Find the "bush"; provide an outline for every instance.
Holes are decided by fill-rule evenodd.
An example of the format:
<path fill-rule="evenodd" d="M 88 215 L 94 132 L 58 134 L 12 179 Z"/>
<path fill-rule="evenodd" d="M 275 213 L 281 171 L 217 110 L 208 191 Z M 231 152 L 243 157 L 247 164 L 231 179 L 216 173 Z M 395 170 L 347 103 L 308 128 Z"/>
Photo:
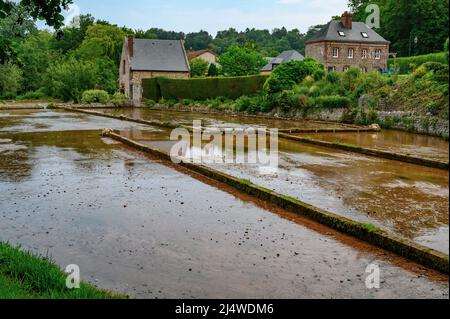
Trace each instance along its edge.
<path fill-rule="evenodd" d="M 304 80 L 306 76 L 314 74 L 318 69 L 323 69 L 323 65 L 311 59 L 306 59 L 303 61 L 290 61 L 282 64 L 277 67 L 272 73 L 264 85 L 264 92 L 267 94 L 272 94 L 292 89 L 295 85 L 300 83 Z"/>
<path fill-rule="evenodd" d="M 340 77 L 339 73 L 335 72 L 328 72 L 326 76 L 326 80 L 330 83 L 335 84 L 339 82 L 340 81 Z"/>
<path fill-rule="evenodd" d="M 192 77 L 203 77 L 207 74 L 208 68 L 208 62 L 201 60 L 194 60 L 189 62 L 191 70 L 191 73 Z"/>
<path fill-rule="evenodd" d="M 115 106 L 118 107 L 122 106 L 124 101 L 128 100 L 128 97 L 125 95 L 119 92 L 115 92 L 111 99 L 111 103 Z"/>
<path fill-rule="evenodd" d="M 28 92 L 22 95 L 16 97 L 18 98 L 15 99 L 20 100 L 41 100 L 46 98 L 46 97 L 45 93 L 39 90 L 38 91 L 32 92 Z"/>
<path fill-rule="evenodd" d="M 211 64 L 210 65 L 208 71 L 208 77 L 217 77 L 219 74 L 219 70 L 217 66 L 215 66 L 217 65 L 213 63 Z"/>
<path fill-rule="evenodd" d="M 208 78 L 186 79 L 152 78 L 143 80 L 143 94 L 144 98 L 150 99 L 158 101 L 162 98 L 179 100 L 183 99 L 200 100 L 205 100 L 219 97 L 223 97 L 229 99 L 235 99 L 244 95 L 252 95 L 258 93 L 262 88 L 268 76 L 258 75 L 256 76 L 234 77 L 220 77 Z"/>
<path fill-rule="evenodd" d="M 23 77 L 22 76 L 22 71 L 16 65 L 12 64 L 0 64 L 0 96 L 10 99 L 15 97 L 18 91 L 20 90 Z"/>
<path fill-rule="evenodd" d="M 87 90 L 91 90 L 105 87 L 105 79 L 109 78 L 107 86 L 111 89 L 112 76 L 108 70 L 101 70 L 100 64 L 88 61 L 79 61 L 73 58 L 68 59 L 70 60 L 50 66 L 47 71 L 44 82 L 45 84 L 44 88 L 47 95 L 66 101 L 71 101 L 80 102 L 82 97 L 82 93 Z M 116 85 L 114 81 L 114 86 Z"/>
<path fill-rule="evenodd" d="M 109 100 L 109 96 L 107 92 L 102 90 L 88 90 L 84 92 L 83 92 L 81 101 L 85 104 L 89 104 L 96 103 L 106 104 Z"/>
<path fill-rule="evenodd" d="M 324 79 L 326 73 L 325 72 L 323 69 L 319 69 L 314 72 L 313 77 L 315 81 L 319 81 L 323 79 Z"/>
<path fill-rule="evenodd" d="M 292 91 L 283 91 L 275 96 L 275 101 L 276 105 L 285 111 L 288 111 L 292 109 L 298 109 L 300 106 L 299 96 Z"/>
<path fill-rule="evenodd" d="M 448 64 L 448 59 L 444 51 L 443 53 L 437 53 L 422 55 L 411 57 L 407 57 L 397 58 L 397 70 L 399 74 L 408 74 L 412 72 L 423 64 L 427 62 L 437 62 L 441 63 Z M 392 69 L 394 66 L 394 59 L 389 59 L 389 65 Z"/>
<path fill-rule="evenodd" d="M 333 95 L 331 96 L 322 96 L 310 98 L 307 103 L 307 107 L 320 108 L 334 109 L 339 108 L 347 108 L 351 105 L 351 101 L 350 98 L 341 96 Z"/>

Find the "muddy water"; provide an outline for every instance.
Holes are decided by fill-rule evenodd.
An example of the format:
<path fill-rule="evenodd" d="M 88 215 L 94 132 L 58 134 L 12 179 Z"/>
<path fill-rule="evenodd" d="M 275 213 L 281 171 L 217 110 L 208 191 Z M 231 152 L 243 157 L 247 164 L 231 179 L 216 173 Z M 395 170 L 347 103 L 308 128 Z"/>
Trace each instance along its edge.
<path fill-rule="evenodd" d="M 167 122 L 173 122 L 177 124 L 189 125 L 192 126 L 194 120 L 202 120 L 204 126 L 223 127 L 241 127 L 247 125 L 259 127 L 277 128 L 281 129 L 298 128 L 310 129 L 331 128 L 337 128 L 342 127 L 342 125 L 335 123 L 328 124 L 311 121 L 304 121 L 300 120 L 294 121 L 267 119 L 252 117 L 235 116 L 219 114 L 207 114 L 186 112 L 168 111 L 166 110 L 162 111 L 143 108 L 124 108 L 122 109 L 103 109 L 97 110 L 109 114 L 118 115 L 122 114 L 132 118 L 148 120 L 157 120 Z"/>
<path fill-rule="evenodd" d="M 0 240 L 22 245 L 33 252 L 50 255 L 62 266 L 75 263 L 80 266 L 82 277 L 101 287 L 143 298 L 225 298 L 229 297 L 328 298 L 368 297 L 372 298 L 421 297 L 448 298 L 447 277 L 413 267 L 414 271 L 406 270 L 399 259 L 376 249 L 370 248 L 330 231 L 314 230 L 275 212 L 204 183 L 115 143 L 101 138 L 96 131 L 56 131 L 25 133 L 0 133 L 2 145 L 18 145 L 20 148 L 9 147 L 9 158 L 5 158 L 5 153 L 0 153 Z M 365 268 L 374 261 L 381 265 L 383 276 L 381 290 L 368 290 L 365 286 Z"/>
<path fill-rule="evenodd" d="M 0 240 L 22 245 L 33 252 L 52 256 L 59 265 L 79 264 L 82 278 L 104 288 L 126 293 L 139 298 L 338 298 L 448 298 L 448 277 L 429 271 L 389 254 L 315 224 L 300 219 L 228 191 L 205 183 L 107 139 L 100 138 L 98 128 L 104 119 L 88 116 L 74 117 L 68 113 L 60 112 L 57 117 L 64 124 L 50 123 L 45 119 L 37 119 L 50 124 L 45 131 L 22 123 L 22 132 L 0 132 L 0 210 Z M 365 286 L 366 266 L 374 262 L 381 266 L 381 290 L 368 290 Z M 134 130 L 127 133 L 131 136 L 157 140 L 157 129 L 147 127 L 147 131 Z M 128 124 L 108 119 L 105 126 L 125 130 Z M 52 113 L 40 112 L 43 118 Z M 22 120 L 27 118 L 26 114 L 21 114 Z M 36 112 L 29 115 L 36 118 Z M 84 130 L 74 131 L 82 126 Z"/>
<path fill-rule="evenodd" d="M 214 158 L 220 162 L 206 164 L 236 177 L 249 180 L 256 184 L 293 197 L 310 204 L 355 220 L 374 225 L 395 234 L 415 241 L 448 254 L 449 248 L 449 203 L 448 172 L 441 170 L 365 156 L 347 152 L 307 145 L 285 140 L 279 140 L 279 165 L 276 174 L 262 174 L 259 164 L 222 164 L 225 150 L 215 149 Z M 125 131 L 121 134 L 138 141 L 168 151 L 175 143 L 167 140 L 153 140 L 145 135 L 131 134 Z M 198 149 L 192 149 L 190 154 L 197 158 L 202 152 Z"/>
<path fill-rule="evenodd" d="M 442 138 L 392 130 L 383 130 L 382 132 L 376 133 L 372 132 L 362 133 L 325 133 L 303 134 L 292 134 L 298 136 L 307 137 L 320 140 L 355 145 L 380 150 L 387 151 L 424 158 L 432 159 L 447 162 L 449 161 L 449 143 Z"/>

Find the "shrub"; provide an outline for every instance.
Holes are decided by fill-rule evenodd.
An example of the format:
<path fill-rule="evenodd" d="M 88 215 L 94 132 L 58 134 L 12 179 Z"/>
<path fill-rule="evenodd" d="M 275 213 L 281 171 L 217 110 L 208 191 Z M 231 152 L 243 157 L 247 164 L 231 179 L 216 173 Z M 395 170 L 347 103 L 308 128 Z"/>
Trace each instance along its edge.
<path fill-rule="evenodd" d="M 96 103 L 106 104 L 109 100 L 109 96 L 107 92 L 102 90 L 88 90 L 84 92 L 83 92 L 81 101 L 85 104 L 89 104 Z"/>
<path fill-rule="evenodd" d="M 46 97 L 45 93 L 39 90 L 38 91 L 32 92 L 28 92 L 22 95 L 16 97 L 18 98 L 15 99 L 20 100 L 41 100 L 46 98 Z"/>
<path fill-rule="evenodd" d="M 143 101 L 144 105 L 148 107 L 152 107 L 156 105 L 156 102 L 154 100 L 148 99 L 143 99 Z"/>
<path fill-rule="evenodd" d="M 300 83 L 304 80 L 306 76 L 314 74 L 318 69 L 323 69 L 323 65 L 311 59 L 306 59 L 303 61 L 290 61 L 282 64 L 275 69 L 267 80 L 264 86 L 264 92 L 267 94 L 272 94 L 292 89 L 295 85 Z"/>
<path fill-rule="evenodd" d="M 208 74 L 206 74 L 210 77 L 217 77 L 219 74 L 219 70 L 217 66 L 215 66 L 217 65 L 213 63 L 211 64 L 210 65 L 208 70 Z"/>
<path fill-rule="evenodd" d="M 412 72 L 423 64 L 427 62 L 437 62 L 441 63 L 448 64 L 448 59 L 446 54 L 443 52 L 441 53 L 437 53 L 422 55 L 411 57 L 405 57 L 397 58 L 397 70 L 399 74 L 408 74 Z M 389 59 L 389 65 L 392 69 L 394 66 L 394 59 Z"/>
<path fill-rule="evenodd" d="M 181 99 L 204 100 L 210 99 L 218 97 L 223 97 L 229 99 L 235 99 L 244 95 L 252 95 L 258 93 L 262 88 L 268 76 L 260 75 L 255 76 L 233 77 L 219 77 L 188 79 L 175 79 L 161 78 L 143 79 L 143 97 L 157 101 L 161 98 L 181 100 Z"/>
<path fill-rule="evenodd" d="M 331 96 L 322 96 L 311 98 L 308 100 L 307 105 L 308 107 L 321 108 L 333 109 L 340 108 L 347 108 L 351 105 L 351 101 L 350 98 L 341 96 L 333 95 Z"/>
<path fill-rule="evenodd" d="M 287 111 L 291 109 L 298 109 L 300 106 L 299 98 L 297 94 L 296 94 L 292 91 L 283 91 L 275 96 L 275 101 L 277 105 L 278 106 L 285 111 Z"/>
<path fill-rule="evenodd" d="M 23 78 L 22 75 L 22 71 L 16 65 L 12 64 L 0 64 L 0 96 L 3 96 L 5 98 L 14 98 L 21 87 L 21 83 Z"/>
<path fill-rule="evenodd" d="M 111 103 L 115 106 L 118 107 L 123 105 L 124 104 L 122 103 L 128 99 L 127 96 L 119 92 L 115 92 L 111 99 Z"/>
<path fill-rule="evenodd" d="M 203 77 L 207 74 L 208 68 L 208 62 L 201 60 L 194 60 L 189 62 L 190 63 L 191 73 L 192 77 Z"/>
<path fill-rule="evenodd" d="M 313 77 L 315 81 L 319 81 L 323 79 L 324 78 L 326 73 L 325 72 L 323 69 L 319 69 L 314 72 Z"/>
<path fill-rule="evenodd" d="M 339 73 L 335 72 L 328 72 L 326 76 L 326 80 L 331 83 L 334 84 L 338 83 L 340 81 L 340 77 Z"/>

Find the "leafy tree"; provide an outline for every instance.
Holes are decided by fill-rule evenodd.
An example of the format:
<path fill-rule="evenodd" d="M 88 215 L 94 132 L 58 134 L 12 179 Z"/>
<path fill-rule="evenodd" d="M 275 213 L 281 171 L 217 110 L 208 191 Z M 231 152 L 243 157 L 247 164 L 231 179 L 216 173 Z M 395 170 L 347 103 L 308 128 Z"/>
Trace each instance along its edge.
<path fill-rule="evenodd" d="M 368 4 L 376 4 L 380 6 L 381 12 L 381 29 L 377 31 L 388 40 L 392 42 L 392 51 L 398 52 L 400 56 L 414 55 L 430 53 L 442 51 L 441 45 L 448 36 L 449 10 L 449 0 L 389 0 L 350 0 L 349 5 L 352 9 L 355 15 L 355 20 L 365 21 L 367 14 L 365 10 Z M 417 37 L 418 42 L 415 44 L 414 39 Z"/>
<path fill-rule="evenodd" d="M 54 27 L 58 29 L 63 26 L 64 17 L 61 13 L 63 8 L 65 8 L 74 1 L 72 0 L 48 0 L 44 1 L 40 0 L 20 0 L 20 6 L 26 9 L 27 12 L 35 19 L 45 20 L 48 25 Z M 14 2 L 7 0 L 0 0 L 0 18 L 3 18 L 9 15 L 14 8 Z"/>
<path fill-rule="evenodd" d="M 26 76 L 23 80 L 23 91 L 27 92 L 36 90 L 43 85 L 42 80 L 43 75 L 48 67 L 50 62 L 58 60 L 60 56 L 59 52 L 54 47 L 55 40 L 52 34 L 47 31 L 42 31 L 28 38 L 22 42 L 17 47 L 17 60 L 20 65 L 23 72 Z"/>
<path fill-rule="evenodd" d="M 76 51 L 76 56 L 88 60 L 103 58 L 111 59 L 118 67 L 121 55 L 121 52 L 124 40 L 126 34 L 117 26 L 96 24 L 88 27 L 84 41 Z"/>
<path fill-rule="evenodd" d="M 79 18 L 79 27 L 72 25 L 63 29 L 60 35 L 57 39 L 56 45 L 58 49 L 59 49 L 64 53 L 77 49 L 85 39 L 86 33 L 89 27 L 93 25 L 95 20 L 93 16 L 89 14 L 85 15 L 81 15 Z"/>
<path fill-rule="evenodd" d="M 11 63 L 5 64 L 0 64 L 0 96 L 7 97 L 13 97 L 20 91 L 22 78 L 22 71 L 15 65 Z"/>
<path fill-rule="evenodd" d="M 192 60 L 191 62 L 190 60 L 191 75 L 194 77 L 201 77 L 205 76 L 208 70 L 208 62 L 201 60 Z"/>
<path fill-rule="evenodd" d="M 234 45 L 225 53 L 219 58 L 219 63 L 221 66 L 221 71 L 223 75 L 230 76 L 239 76 L 252 75 L 259 74 L 260 70 L 266 63 L 266 62 L 262 55 L 256 51 L 246 47 Z"/>
<path fill-rule="evenodd" d="M 115 82 L 115 75 L 111 71 L 111 61 L 107 60 L 85 61 L 78 60 L 73 57 L 62 63 L 55 63 L 49 67 L 45 77 L 44 88 L 47 95 L 67 101 L 72 100 L 78 102 L 81 100 L 83 91 L 97 89 L 103 89 Z M 116 89 L 110 87 L 108 91 L 112 92 Z"/>
<path fill-rule="evenodd" d="M 321 69 L 323 70 L 324 66 L 314 60 L 310 59 L 306 59 L 303 61 L 292 61 L 284 63 L 280 65 L 273 71 L 271 75 L 267 80 L 264 86 L 264 92 L 267 94 L 272 94 L 282 92 L 283 90 L 287 90 L 292 89 L 293 86 L 303 81 L 307 75 L 313 75 L 316 71 Z"/>
<path fill-rule="evenodd" d="M 213 39 L 210 34 L 206 31 L 201 30 L 200 32 L 193 33 L 189 33 L 186 35 L 185 42 L 185 48 L 188 49 L 192 48 L 194 50 L 198 50 L 207 49 L 211 43 L 212 43 Z"/>
<path fill-rule="evenodd" d="M 208 70 L 208 74 L 206 74 L 210 77 L 215 77 L 219 75 L 219 70 L 217 66 L 215 66 L 217 65 L 213 63 L 211 64 L 210 65 Z"/>

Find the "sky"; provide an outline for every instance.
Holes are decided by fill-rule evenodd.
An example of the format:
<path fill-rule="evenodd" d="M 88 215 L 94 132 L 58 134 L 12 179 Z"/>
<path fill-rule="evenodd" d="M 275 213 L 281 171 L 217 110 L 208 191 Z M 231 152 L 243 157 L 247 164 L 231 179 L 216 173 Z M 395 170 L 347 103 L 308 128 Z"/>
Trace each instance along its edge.
<path fill-rule="evenodd" d="M 158 27 L 166 30 L 181 31 L 185 33 L 194 32 L 205 30 L 215 36 L 218 30 L 225 30 L 231 27 L 241 30 L 248 28 L 267 29 L 279 28 L 284 26 L 288 29 L 298 28 L 301 32 L 306 32 L 310 26 L 327 23 L 335 15 L 339 15 L 347 10 L 347 0 L 186 0 L 74 0 L 75 5 L 70 12 L 64 14 L 69 18 L 78 13 L 85 14 L 90 13 L 97 19 L 107 20 L 111 23 L 136 29 L 146 30 L 152 27 Z"/>

